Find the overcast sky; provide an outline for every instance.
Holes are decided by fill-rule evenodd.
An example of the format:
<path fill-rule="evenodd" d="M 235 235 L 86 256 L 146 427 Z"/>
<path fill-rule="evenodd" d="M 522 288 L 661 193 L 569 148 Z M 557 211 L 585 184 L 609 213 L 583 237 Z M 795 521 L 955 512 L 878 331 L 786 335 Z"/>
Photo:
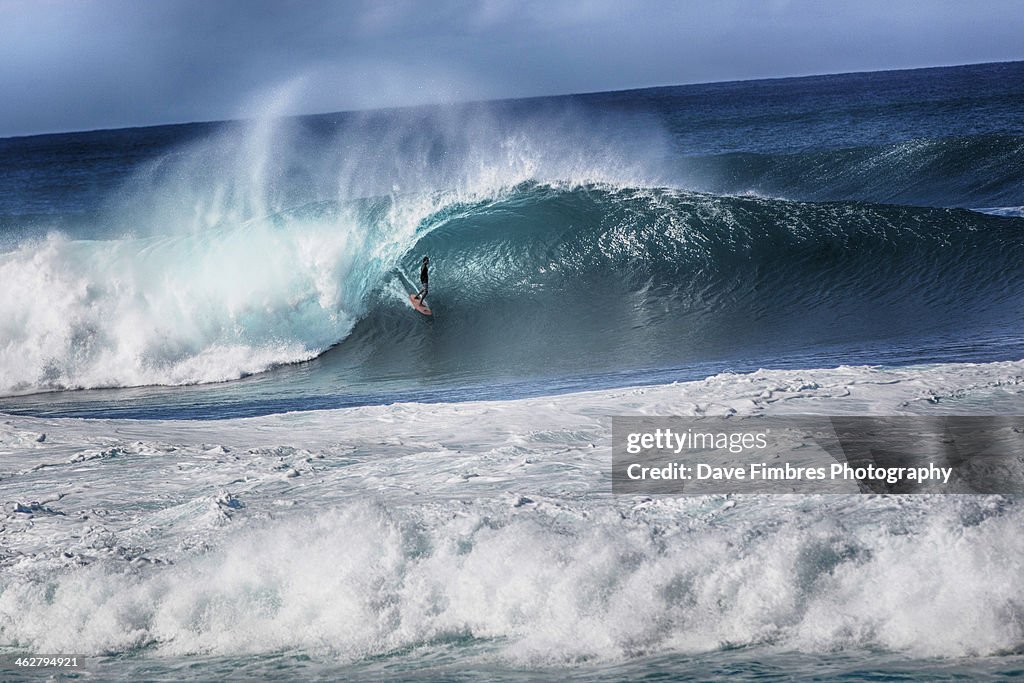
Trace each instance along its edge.
<path fill-rule="evenodd" d="M 689 1 L 587 0 L 376 1 L 264 0 L 0 0 L 0 136 L 251 116 L 262 93 L 291 83 L 290 114 L 398 105 L 607 90 L 658 85 L 1023 59 L 1024 55 L 1024 0 L 725 0 Z"/>

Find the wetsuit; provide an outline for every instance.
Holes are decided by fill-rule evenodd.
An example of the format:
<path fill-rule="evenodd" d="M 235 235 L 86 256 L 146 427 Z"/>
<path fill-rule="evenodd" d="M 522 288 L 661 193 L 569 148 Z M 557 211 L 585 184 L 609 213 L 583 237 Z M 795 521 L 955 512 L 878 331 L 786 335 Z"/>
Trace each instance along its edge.
<path fill-rule="evenodd" d="M 422 287 L 420 291 L 417 295 L 417 297 L 420 301 L 424 300 L 428 293 L 428 268 L 429 264 L 428 262 L 424 262 L 421 267 L 420 274 L 420 279 Z"/>

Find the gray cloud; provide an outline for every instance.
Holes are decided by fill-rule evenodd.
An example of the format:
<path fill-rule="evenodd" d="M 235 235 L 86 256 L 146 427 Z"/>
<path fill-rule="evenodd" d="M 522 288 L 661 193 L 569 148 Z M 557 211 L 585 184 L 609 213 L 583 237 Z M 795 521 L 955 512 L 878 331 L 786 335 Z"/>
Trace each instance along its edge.
<path fill-rule="evenodd" d="M 856 4 L 807 0 L 693 2 L 505 0 L 459 1 L 187 0 L 0 0 L 0 136 L 52 131 L 230 118 L 253 113 L 259 93 L 293 80 L 302 84 L 289 109 L 295 113 L 448 101 L 590 91 L 693 82 L 1019 59 L 1024 57 L 1024 0 L 965 3 L 952 0 L 865 0 Z"/>

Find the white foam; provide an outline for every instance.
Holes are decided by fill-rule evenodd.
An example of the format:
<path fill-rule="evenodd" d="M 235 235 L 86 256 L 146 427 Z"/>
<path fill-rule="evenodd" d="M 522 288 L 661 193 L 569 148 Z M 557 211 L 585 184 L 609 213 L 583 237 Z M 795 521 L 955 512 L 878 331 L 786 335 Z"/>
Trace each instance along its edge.
<path fill-rule="evenodd" d="M 172 566 L 121 567 L 120 557 L 44 577 L 8 579 L 0 603 L 0 619 L 8 639 L 43 651 L 124 651 L 155 643 L 161 654 L 229 654 L 306 650 L 351 660 L 463 634 L 499 641 L 495 656 L 530 665 L 613 659 L 660 651 L 705 652 L 728 646 L 773 643 L 808 651 L 846 648 L 880 648 L 926 656 L 986 655 L 1018 647 L 1023 637 L 1016 605 L 1024 596 L 1019 579 L 1022 550 L 1020 509 L 997 513 L 966 529 L 962 517 L 985 503 L 942 500 L 907 510 L 867 504 L 861 510 L 825 499 L 781 503 L 745 498 L 738 505 L 756 507 L 743 518 L 698 522 L 685 509 L 669 514 L 659 510 L 624 515 L 611 504 L 546 506 L 529 512 L 482 503 L 431 510 L 351 503 L 313 514 L 305 513 L 227 536 L 213 552 L 192 555 Z"/>
<path fill-rule="evenodd" d="M 360 257 L 360 235 L 341 226 L 297 226 L 283 231 L 264 224 L 173 238 L 127 239 L 107 242 L 71 241 L 55 234 L 42 243 L 25 244 L 12 253 L 0 255 L 0 279 L 6 286 L 0 305 L 0 392 L 61 388 L 194 383 L 233 379 L 277 364 L 309 359 L 345 335 L 359 314 L 367 283 L 351 275 L 353 260 Z"/>
<path fill-rule="evenodd" d="M 985 655 L 1018 649 L 1024 639 L 1019 605 L 1024 604 L 1024 517 L 1015 500 L 996 496 L 763 496 L 657 499 L 610 495 L 610 414 L 707 414 L 727 405 L 739 413 L 908 414 L 1019 412 L 1024 362 L 885 368 L 860 367 L 718 375 L 703 381 L 522 400 L 456 404 L 403 404 L 210 422 L 147 422 L 4 417 L 0 424 L 5 532 L 0 579 L 0 629 L 6 642 L 39 651 L 123 652 L 137 648 L 164 654 L 304 651 L 348 661 L 467 636 L 485 641 L 483 656 L 530 666 L 625 658 L 660 652 L 706 652 L 732 646 L 768 644 L 810 652 L 868 647 L 927 656 Z"/>
<path fill-rule="evenodd" d="M 1024 217 L 1024 206 L 1020 206 L 1016 207 L 997 207 L 979 208 L 971 209 L 974 211 L 981 213 L 992 215 L 1010 217 Z"/>

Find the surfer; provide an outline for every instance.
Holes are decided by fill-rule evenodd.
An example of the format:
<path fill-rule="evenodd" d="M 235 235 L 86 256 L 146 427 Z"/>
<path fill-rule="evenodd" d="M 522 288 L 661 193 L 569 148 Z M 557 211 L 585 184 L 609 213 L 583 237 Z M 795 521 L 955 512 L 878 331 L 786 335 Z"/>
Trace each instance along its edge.
<path fill-rule="evenodd" d="M 428 293 L 428 276 L 429 256 L 423 256 L 420 272 L 420 280 L 422 287 L 415 297 L 423 303 Z"/>

